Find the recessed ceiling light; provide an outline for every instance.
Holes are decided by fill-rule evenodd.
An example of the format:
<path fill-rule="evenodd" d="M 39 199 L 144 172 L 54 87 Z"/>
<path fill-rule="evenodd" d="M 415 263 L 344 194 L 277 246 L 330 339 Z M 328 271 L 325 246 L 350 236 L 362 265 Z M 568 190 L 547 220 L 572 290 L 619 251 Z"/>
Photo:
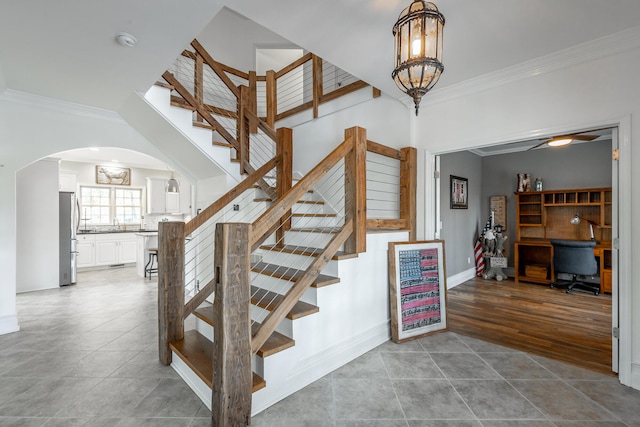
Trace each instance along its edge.
<path fill-rule="evenodd" d="M 98 152 L 100 149 L 97 147 L 89 147 L 90 152 L 91 151 Z"/>
<path fill-rule="evenodd" d="M 121 45 L 125 47 L 132 47 L 136 45 L 137 41 L 137 39 L 132 35 L 128 33 L 124 32 L 118 32 L 115 36 L 115 40 Z"/>

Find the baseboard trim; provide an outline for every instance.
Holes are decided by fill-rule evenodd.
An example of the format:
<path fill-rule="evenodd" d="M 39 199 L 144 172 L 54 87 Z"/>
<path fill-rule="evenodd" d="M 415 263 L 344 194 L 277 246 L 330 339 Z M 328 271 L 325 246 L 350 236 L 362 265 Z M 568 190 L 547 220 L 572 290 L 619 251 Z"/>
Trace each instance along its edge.
<path fill-rule="evenodd" d="M 474 278 L 476 274 L 476 268 L 474 267 L 454 275 L 447 278 L 447 289 L 450 289 L 463 283 L 469 280 Z"/>
<path fill-rule="evenodd" d="M 172 352 L 172 361 L 171 366 L 177 373 L 187 384 L 207 407 L 211 411 L 212 397 L 212 391 L 188 365 L 174 352 Z"/>
<path fill-rule="evenodd" d="M 18 322 L 17 315 L 9 315 L 7 316 L 0 316 L 0 335 L 16 332 L 20 330 Z"/>
<path fill-rule="evenodd" d="M 633 389 L 640 390 L 640 363 L 636 362 L 632 362 L 631 365 L 631 384 L 622 384 L 632 387 Z"/>

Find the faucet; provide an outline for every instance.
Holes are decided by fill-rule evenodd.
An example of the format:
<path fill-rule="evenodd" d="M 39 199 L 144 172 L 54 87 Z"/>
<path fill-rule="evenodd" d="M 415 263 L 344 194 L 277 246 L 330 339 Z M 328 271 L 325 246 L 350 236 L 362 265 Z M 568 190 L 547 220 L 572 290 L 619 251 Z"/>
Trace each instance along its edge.
<path fill-rule="evenodd" d="M 113 225 L 116 230 L 119 230 L 120 228 L 119 220 L 118 219 L 114 217 L 113 221 Z"/>

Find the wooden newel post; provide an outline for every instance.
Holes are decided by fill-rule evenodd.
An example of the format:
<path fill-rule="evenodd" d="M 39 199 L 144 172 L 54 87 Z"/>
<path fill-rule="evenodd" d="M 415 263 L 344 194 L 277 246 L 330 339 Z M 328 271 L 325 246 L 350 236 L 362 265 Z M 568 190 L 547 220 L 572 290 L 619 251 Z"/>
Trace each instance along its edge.
<path fill-rule="evenodd" d="M 216 225 L 215 242 L 215 267 L 217 282 L 215 290 L 213 323 L 214 331 L 212 410 L 212 425 L 220 427 L 243 427 L 250 423 L 252 393 L 252 380 L 251 351 L 250 290 L 249 275 L 250 263 L 249 234 L 250 224 L 232 223 L 220 223 Z"/>
<path fill-rule="evenodd" d="M 352 234 L 344 243 L 344 249 L 346 253 L 360 253 L 366 251 L 366 160 L 367 146 L 366 129 L 358 127 L 354 127 L 345 130 L 345 139 L 352 138 L 353 142 L 352 149 L 345 157 L 345 220 L 354 219 L 354 230 Z"/>
<path fill-rule="evenodd" d="M 291 188 L 293 176 L 292 165 L 292 159 L 293 155 L 292 148 L 292 129 L 288 128 L 278 128 L 276 142 L 276 156 L 282 160 L 278 163 L 276 175 L 276 196 L 278 200 Z M 284 246 L 284 233 L 291 228 L 291 209 L 280 219 L 280 226 L 276 231 L 276 244 L 280 247 Z"/>
<path fill-rule="evenodd" d="M 410 234 L 409 237 L 410 241 L 415 241 L 417 237 L 416 210 L 417 176 L 417 150 L 413 147 L 405 147 L 400 150 L 402 155 L 400 170 L 400 218 L 407 221 Z"/>
<path fill-rule="evenodd" d="M 245 109 L 249 109 L 249 89 L 245 86 L 240 86 L 240 95 L 238 107 L 237 130 L 238 142 L 240 146 L 240 152 L 238 153 L 240 161 L 241 169 L 243 174 L 249 172 L 245 169 L 245 165 L 249 164 L 250 160 L 250 141 L 249 128 L 245 114 Z"/>
<path fill-rule="evenodd" d="M 185 255 L 184 232 L 185 226 L 184 222 L 160 222 L 158 233 L 158 316 L 159 338 L 159 360 L 165 365 L 169 365 L 172 360 L 169 344 L 184 337 L 184 320 L 183 316 L 184 302 L 184 275 Z"/>

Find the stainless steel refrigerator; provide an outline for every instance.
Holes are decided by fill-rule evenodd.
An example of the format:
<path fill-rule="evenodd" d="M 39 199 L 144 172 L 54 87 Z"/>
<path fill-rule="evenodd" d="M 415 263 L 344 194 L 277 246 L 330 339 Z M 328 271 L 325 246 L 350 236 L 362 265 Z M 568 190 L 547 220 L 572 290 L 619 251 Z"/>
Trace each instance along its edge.
<path fill-rule="evenodd" d="M 59 252 L 60 256 L 60 263 L 59 267 L 60 277 L 59 285 L 64 286 L 76 283 L 77 253 L 77 232 L 79 225 L 79 205 L 74 192 L 59 192 L 59 232 L 60 236 L 59 241 L 60 248 Z"/>

